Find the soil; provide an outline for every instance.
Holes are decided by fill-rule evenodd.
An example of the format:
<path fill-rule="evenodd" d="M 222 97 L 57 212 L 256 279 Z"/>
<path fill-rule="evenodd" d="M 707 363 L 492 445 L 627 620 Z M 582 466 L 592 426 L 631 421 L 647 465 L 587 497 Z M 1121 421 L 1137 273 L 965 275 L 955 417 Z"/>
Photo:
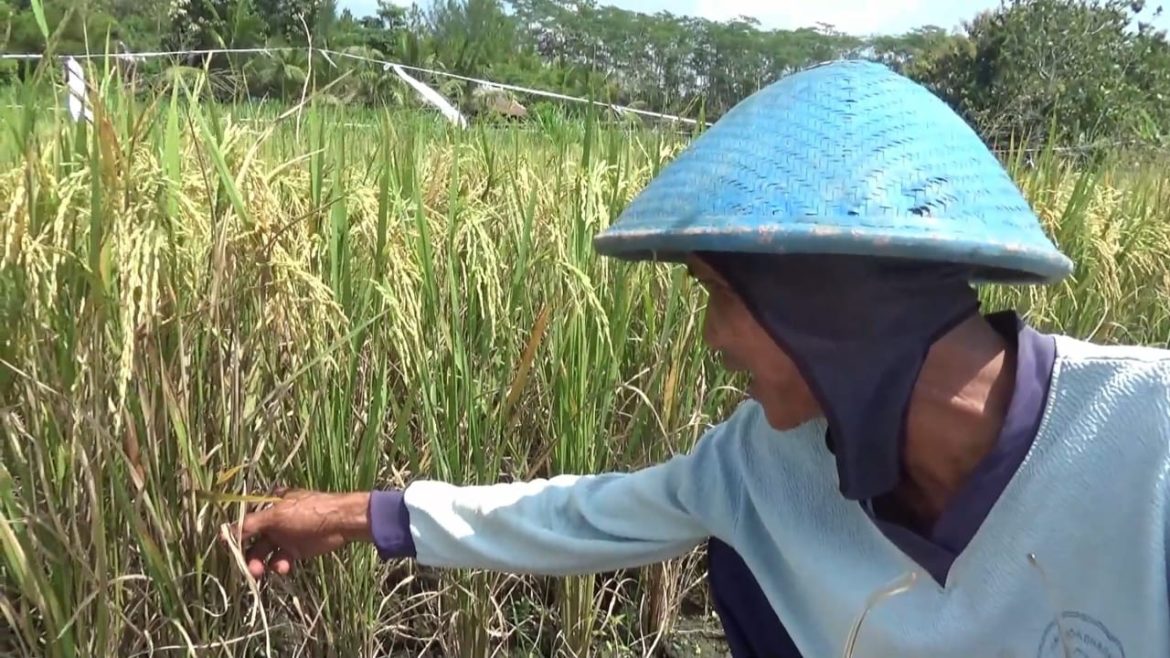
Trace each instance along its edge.
<path fill-rule="evenodd" d="M 683 617 L 676 622 L 675 631 L 662 653 L 663 658 L 729 658 L 730 654 L 728 646 L 716 620 L 709 620 L 698 617 Z"/>

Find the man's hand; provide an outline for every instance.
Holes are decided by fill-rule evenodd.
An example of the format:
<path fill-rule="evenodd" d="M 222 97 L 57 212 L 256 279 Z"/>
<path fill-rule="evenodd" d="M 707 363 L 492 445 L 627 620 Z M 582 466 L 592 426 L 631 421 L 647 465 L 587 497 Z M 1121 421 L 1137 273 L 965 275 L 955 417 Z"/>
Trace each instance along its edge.
<path fill-rule="evenodd" d="M 268 570 L 284 576 L 289 574 L 296 562 L 311 559 L 337 550 L 353 542 L 372 541 L 368 516 L 369 493 L 336 494 L 305 491 L 288 491 L 275 494 L 281 500 L 268 508 L 247 514 L 240 524 L 233 525 L 229 530 L 244 549 L 245 561 L 252 576 L 260 580 Z"/>

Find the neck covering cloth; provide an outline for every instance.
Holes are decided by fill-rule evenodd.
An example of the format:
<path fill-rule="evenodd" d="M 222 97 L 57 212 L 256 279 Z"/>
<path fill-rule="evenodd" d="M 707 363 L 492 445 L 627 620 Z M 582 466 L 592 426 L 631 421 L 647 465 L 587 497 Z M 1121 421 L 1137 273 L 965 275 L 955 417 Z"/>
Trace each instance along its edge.
<path fill-rule="evenodd" d="M 906 418 L 913 390 L 929 350 L 938 339 L 981 309 L 976 291 L 971 287 L 969 266 L 863 256 L 702 252 L 696 254 L 724 277 L 762 327 L 794 363 L 822 409 L 828 426 L 827 445 L 835 456 L 841 494 L 851 500 L 869 500 L 891 492 L 901 481 Z"/>

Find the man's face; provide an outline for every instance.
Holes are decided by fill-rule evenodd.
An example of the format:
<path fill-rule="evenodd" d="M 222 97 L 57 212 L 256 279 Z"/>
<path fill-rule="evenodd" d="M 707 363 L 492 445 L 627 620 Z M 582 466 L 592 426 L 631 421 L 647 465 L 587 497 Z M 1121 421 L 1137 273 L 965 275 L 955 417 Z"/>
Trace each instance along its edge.
<path fill-rule="evenodd" d="M 819 406 L 795 365 L 755 319 L 724 278 L 700 259 L 692 256 L 687 260 L 688 272 L 704 286 L 709 296 L 704 325 L 704 343 L 721 357 L 724 366 L 731 371 L 749 373 L 751 378 L 747 393 L 763 407 L 770 425 L 779 430 L 791 429 L 821 415 Z"/>

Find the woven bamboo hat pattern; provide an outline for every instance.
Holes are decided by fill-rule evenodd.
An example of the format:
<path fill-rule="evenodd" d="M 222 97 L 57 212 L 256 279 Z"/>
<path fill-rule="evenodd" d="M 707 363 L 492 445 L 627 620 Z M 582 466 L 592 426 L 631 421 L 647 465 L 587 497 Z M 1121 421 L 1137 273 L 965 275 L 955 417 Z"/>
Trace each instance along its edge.
<path fill-rule="evenodd" d="M 910 258 L 972 265 L 976 280 L 1033 284 L 1057 281 L 1072 272 L 1072 262 L 1053 245 L 1017 185 L 972 128 L 928 89 L 874 62 L 844 60 L 818 66 L 783 78 L 742 101 L 688 147 L 637 196 L 610 227 L 594 238 L 599 254 L 630 260 L 679 260 L 686 253 L 700 251 L 843 254 Z"/>

